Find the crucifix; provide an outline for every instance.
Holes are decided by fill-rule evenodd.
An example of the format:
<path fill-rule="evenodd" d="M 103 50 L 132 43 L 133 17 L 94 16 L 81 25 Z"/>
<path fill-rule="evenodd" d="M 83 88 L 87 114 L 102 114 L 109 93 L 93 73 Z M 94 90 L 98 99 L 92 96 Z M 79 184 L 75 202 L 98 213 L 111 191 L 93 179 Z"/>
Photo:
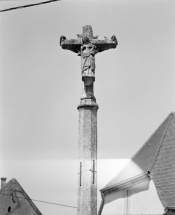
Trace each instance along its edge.
<path fill-rule="evenodd" d="M 93 84 L 95 80 L 95 55 L 100 52 L 110 49 L 115 48 L 118 44 L 116 36 L 112 36 L 110 40 L 106 37 L 100 38 L 97 36 L 93 36 L 92 26 L 88 25 L 83 27 L 83 33 L 77 35 L 77 39 L 68 39 L 64 36 L 60 36 L 60 46 L 64 49 L 72 51 L 78 54 L 81 58 L 81 72 L 83 84 L 83 91 L 79 107 L 78 105 L 79 115 L 79 129 L 78 152 L 79 165 L 78 182 L 78 194 L 77 211 L 78 215 L 97 215 L 97 114 L 98 106 L 95 99 L 93 89 Z"/>

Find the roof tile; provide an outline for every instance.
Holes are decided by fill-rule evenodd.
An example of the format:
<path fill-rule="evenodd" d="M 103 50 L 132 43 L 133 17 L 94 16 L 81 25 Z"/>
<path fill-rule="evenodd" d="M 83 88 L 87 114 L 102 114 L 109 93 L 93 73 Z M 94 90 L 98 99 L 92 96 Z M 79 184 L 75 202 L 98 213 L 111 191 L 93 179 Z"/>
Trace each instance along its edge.
<path fill-rule="evenodd" d="M 175 208 L 175 113 L 171 113 L 164 121 L 149 139 L 131 159 L 127 166 L 118 174 L 105 186 L 105 190 L 109 189 L 113 186 L 117 186 L 123 182 L 144 173 L 146 174 L 150 174 L 155 184 L 157 191 L 159 197 L 164 207 L 171 208 Z"/>

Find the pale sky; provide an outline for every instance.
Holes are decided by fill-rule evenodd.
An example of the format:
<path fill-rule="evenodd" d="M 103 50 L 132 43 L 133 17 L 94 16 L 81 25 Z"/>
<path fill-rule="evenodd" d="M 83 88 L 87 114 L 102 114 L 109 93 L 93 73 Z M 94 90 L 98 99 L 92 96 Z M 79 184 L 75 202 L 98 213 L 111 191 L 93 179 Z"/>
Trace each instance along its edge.
<path fill-rule="evenodd" d="M 62 49 L 59 44 L 60 36 L 64 35 L 68 39 L 76 39 L 77 35 L 82 33 L 82 27 L 87 24 L 92 25 L 94 34 L 102 38 L 116 35 L 119 44 L 116 49 L 109 50 L 96 55 L 96 69 L 95 96 L 99 105 L 98 116 L 98 207 L 101 200 L 99 192 L 106 184 L 122 167 L 144 143 L 167 116 L 171 112 L 175 110 L 175 77 L 174 73 L 175 69 L 175 0 L 137 0 L 95 1 L 63 1 L 32 7 L 0 13 L 0 161 L 0 177 L 7 177 L 7 181 L 15 177 L 31 198 L 46 201 L 75 206 L 77 202 L 78 164 L 78 112 L 77 107 L 80 101 L 82 84 L 81 77 L 81 60 L 75 53 Z M 152 184 L 151 190 L 134 196 L 132 206 L 133 213 L 161 213 L 163 209 Z M 34 202 L 44 215 L 68 214 L 77 215 L 76 209 L 66 208 Z M 121 204 L 122 200 L 118 200 L 105 208 L 103 215 L 121 213 Z M 29 1 L 0 1 L 1 9 L 28 4 Z M 42 2 L 33 0 L 29 3 Z M 156 203 L 150 207 L 151 201 Z"/>

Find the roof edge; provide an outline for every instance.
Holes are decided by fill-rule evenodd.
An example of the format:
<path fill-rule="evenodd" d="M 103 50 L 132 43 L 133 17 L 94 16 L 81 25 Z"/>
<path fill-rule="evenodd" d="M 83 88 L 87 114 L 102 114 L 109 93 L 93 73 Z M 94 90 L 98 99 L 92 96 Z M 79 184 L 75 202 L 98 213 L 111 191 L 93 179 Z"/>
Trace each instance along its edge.
<path fill-rule="evenodd" d="M 99 191 L 105 195 L 108 195 L 114 192 L 116 192 L 127 189 L 146 180 L 151 180 L 150 175 L 149 177 L 149 172 L 145 172 L 145 173 L 140 174 L 129 179 L 125 180 L 120 183 L 112 185 L 108 187 L 102 189 Z"/>
<path fill-rule="evenodd" d="M 147 171 L 151 172 L 151 171 L 153 167 L 155 162 L 160 150 L 162 144 L 167 132 L 170 125 L 171 121 L 173 117 L 173 115 L 175 115 L 174 111 L 173 113 L 172 111 L 165 120 L 169 118 L 168 122 L 167 123 L 166 127 L 163 133 L 160 141 L 156 151 L 155 154 L 154 159 L 153 157 L 152 161 L 149 166 Z"/>
<path fill-rule="evenodd" d="M 14 178 L 10 180 L 0 191 L 1 192 L 5 190 L 5 188 L 9 187 L 10 185 L 14 183 L 18 185 L 16 186 L 19 186 L 21 190 L 15 189 L 16 191 L 22 193 L 31 206 L 38 214 L 38 215 L 42 215 L 42 214 L 30 198 L 19 183 L 15 178 Z M 18 196 L 17 197 L 18 199 Z"/>
<path fill-rule="evenodd" d="M 38 214 L 38 215 L 42 215 L 42 214 L 37 207 L 33 202 L 28 195 L 24 190 L 19 183 L 20 182 L 17 182 L 21 189 L 21 191 L 17 190 L 15 191 L 20 192 L 21 192 L 28 201 L 31 206 Z"/>
<path fill-rule="evenodd" d="M 143 147 L 139 148 L 138 152 L 137 150 L 135 154 L 134 152 L 134 154 L 131 158 L 132 161 L 133 159 L 136 155 L 137 154 L 141 151 L 144 146 L 147 145 L 147 144 L 152 137 L 152 136 L 156 135 L 155 134 L 163 123 L 169 118 L 171 117 L 172 120 L 172 116 L 175 115 L 175 112 L 171 112 L 170 115 L 169 113 L 165 120 L 161 123 L 162 124 L 158 126 L 158 127 L 152 134 L 145 142 L 142 146 Z M 168 126 L 170 122 L 168 122 L 167 124 Z M 169 121 L 171 121 L 170 119 Z M 149 172 L 149 169 L 148 170 Z"/>

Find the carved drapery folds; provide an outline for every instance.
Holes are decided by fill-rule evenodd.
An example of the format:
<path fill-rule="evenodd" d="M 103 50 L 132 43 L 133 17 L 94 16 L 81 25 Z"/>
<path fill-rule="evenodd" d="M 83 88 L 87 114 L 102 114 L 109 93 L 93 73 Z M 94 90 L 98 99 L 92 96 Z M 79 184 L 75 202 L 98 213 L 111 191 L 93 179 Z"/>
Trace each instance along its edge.
<path fill-rule="evenodd" d="M 115 35 L 113 35 L 110 40 L 106 37 L 102 38 L 100 38 L 97 36 L 93 36 L 93 31 L 91 25 L 87 25 L 83 27 L 83 33 L 81 34 L 77 34 L 77 39 L 72 39 L 68 40 L 65 36 L 61 36 L 60 39 L 60 46 L 64 49 L 66 49 L 74 52 L 78 54 L 78 56 L 81 56 L 81 68 L 82 76 L 95 77 L 95 54 L 96 54 L 103 51 L 114 48 L 118 45 L 118 42 Z"/>
<path fill-rule="evenodd" d="M 97 36 L 93 36 L 93 31 L 91 25 L 87 25 L 83 27 L 83 31 L 82 34 L 77 34 L 77 39 L 72 39 L 68 40 L 65 36 L 61 36 L 60 39 L 60 46 L 64 49 L 66 49 L 74 52 L 78 54 L 78 56 L 81 56 L 81 67 L 82 81 L 84 82 L 83 89 L 83 94 L 81 99 L 85 99 L 90 98 L 94 100 L 95 100 L 95 98 L 93 94 L 93 83 L 95 80 L 95 55 L 99 52 L 114 48 L 118 45 L 118 41 L 114 35 L 110 39 L 106 38 L 108 37 L 100 38 Z"/>
<path fill-rule="evenodd" d="M 95 76 L 95 54 L 97 53 L 96 46 L 91 43 L 88 37 L 87 38 L 86 36 L 82 38 L 82 44 L 80 52 L 81 54 L 81 68 L 82 76 L 86 76 L 93 77 Z"/>

